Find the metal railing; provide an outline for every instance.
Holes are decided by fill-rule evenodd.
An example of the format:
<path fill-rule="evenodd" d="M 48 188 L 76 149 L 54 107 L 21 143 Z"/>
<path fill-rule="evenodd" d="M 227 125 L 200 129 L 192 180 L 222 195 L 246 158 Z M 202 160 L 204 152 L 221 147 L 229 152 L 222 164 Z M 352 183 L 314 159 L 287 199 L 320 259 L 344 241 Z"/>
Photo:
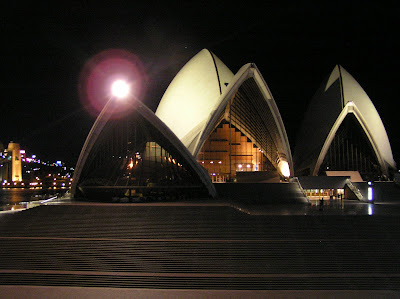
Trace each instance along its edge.
<path fill-rule="evenodd" d="M 306 193 L 302 187 L 302 186 L 298 178 L 299 177 L 292 177 L 291 179 L 290 177 L 290 182 L 297 183 L 297 184 L 299 187 L 299 188 L 303 194 L 305 198 L 306 198 L 308 203 L 310 203 L 309 199 Z"/>
<path fill-rule="evenodd" d="M 364 198 L 359 189 L 355 187 L 349 179 L 347 179 L 346 182 L 346 184 L 349 188 L 356 196 L 359 199 L 357 200 L 363 201 L 364 199 Z"/>

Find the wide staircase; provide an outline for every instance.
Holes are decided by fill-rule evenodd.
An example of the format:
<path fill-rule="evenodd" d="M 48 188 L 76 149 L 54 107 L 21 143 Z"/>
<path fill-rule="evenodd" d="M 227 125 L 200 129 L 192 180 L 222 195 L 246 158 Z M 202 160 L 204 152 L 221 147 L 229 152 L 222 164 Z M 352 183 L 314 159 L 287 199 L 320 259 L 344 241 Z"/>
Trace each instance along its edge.
<path fill-rule="evenodd" d="M 220 290 L 400 290 L 400 222 L 398 217 L 362 216 L 285 216 L 278 215 L 258 216 L 249 215 L 223 204 L 186 204 L 78 204 L 42 206 L 17 213 L 0 215 L 0 285 L 100 287 L 123 288 Z"/>

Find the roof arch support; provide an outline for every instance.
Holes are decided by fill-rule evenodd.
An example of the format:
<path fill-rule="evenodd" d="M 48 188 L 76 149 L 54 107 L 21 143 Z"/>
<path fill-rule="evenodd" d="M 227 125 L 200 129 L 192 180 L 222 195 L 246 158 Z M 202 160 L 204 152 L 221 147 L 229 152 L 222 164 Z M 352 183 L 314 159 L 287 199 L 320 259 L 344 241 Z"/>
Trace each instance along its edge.
<path fill-rule="evenodd" d="M 289 165 L 291 175 L 293 175 L 293 165 L 290 147 L 286 132 L 279 110 L 271 93 L 264 79 L 255 64 L 250 63 L 243 66 L 234 77 L 222 94 L 218 104 L 209 116 L 202 129 L 198 139 L 194 141 L 196 145 L 192 146 L 192 155 L 197 156 L 204 143 L 221 119 L 221 115 L 236 126 L 241 127 L 241 130 L 256 144 L 261 148 L 265 147 L 262 142 L 263 137 L 261 131 L 271 135 L 271 138 L 276 147 L 276 157 L 270 162 L 277 164 L 284 159 Z M 249 111 L 242 110 L 243 115 L 238 114 L 233 118 L 228 116 L 230 108 L 239 91 L 244 94 L 241 96 L 246 105 L 253 105 L 256 111 L 258 123 L 252 124 L 252 116 L 245 118 L 245 112 L 249 113 Z M 244 126 L 236 125 L 241 122 L 249 126 Z M 256 126 L 260 126 L 261 130 L 257 130 Z M 258 135 L 255 131 L 259 131 Z"/>
<path fill-rule="evenodd" d="M 383 174 L 388 175 L 387 168 L 384 167 L 385 163 L 381 153 L 374 137 L 369 130 L 364 118 L 354 102 L 348 102 L 343 109 L 332 128 L 328 135 L 327 139 L 325 141 L 314 168 L 312 175 L 317 176 L 321 165 L 336 134 L 340 126 L 348 114 L 354 114 L 354 115 L 361 126 L 369 141 L 371 145 L 379 163 Z"/>
<path fill-rule="evenodd" d="M 71 190 L 72 196 L 76 196 L 78 187 L 85 181 L 97 179 L 105 181 L 112 177 L 115 183 L 104 183 L 111 188 L 113 184 L 129 187 L 138 184 L 139 180 L 132 177 L 135 172 L 133 168 L 137 165 L 142 167 L 141 176 L 145 175 L 149 178 L 157 176 L 157 180 L 149 182 L 157 186 L 185 184 L 190 187 L 190 184 L 201 184 L 213 198 L 217 196 L 216 191 L 206 171 L 200 166 L 187 149 L 171 130 L 148 108 L 136 98 L 132 112 L 121 119 L 111 119 L 108 112 L 112 107 L 111 102 L 107 103 L 96 120 L 83 146 L 75 171 Z M 150 171 L 155 163 L 165 170 L 168 177 L 162 178 L 158 174 L 146 173 Z M 190 180 L 184 180 L 182 174 L 190 178 Z M 112 171 L 120 173 L 113 176 Z M 171 181 L 163 183 L 167 179 Z"/>

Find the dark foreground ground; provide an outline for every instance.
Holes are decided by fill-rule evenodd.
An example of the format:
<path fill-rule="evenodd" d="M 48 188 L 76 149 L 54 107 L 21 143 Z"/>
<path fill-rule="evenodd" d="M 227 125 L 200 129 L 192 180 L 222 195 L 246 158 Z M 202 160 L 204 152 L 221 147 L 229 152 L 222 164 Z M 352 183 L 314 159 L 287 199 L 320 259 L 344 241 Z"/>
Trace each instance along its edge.
<path fill-rule="evenodd" d="M 44 205 L 19 212 L 0 214 L 0 298 L 43 297 L 69 298 L 74 297 L 110 298 L 147 297 L 280 297 L 327 297 L 398 298 L 400 294 L 400 210 L 397 204 L 373 205 L 350 202 L 325 202 L 322 210 L 317 201 L 309 205 L 279 206 L 275 205 L 251 206 L 231 205 L 227 203 L 214 201 L 203 203 L 95 204 L 91 203 L 73 203 L 57 205 Z"/>

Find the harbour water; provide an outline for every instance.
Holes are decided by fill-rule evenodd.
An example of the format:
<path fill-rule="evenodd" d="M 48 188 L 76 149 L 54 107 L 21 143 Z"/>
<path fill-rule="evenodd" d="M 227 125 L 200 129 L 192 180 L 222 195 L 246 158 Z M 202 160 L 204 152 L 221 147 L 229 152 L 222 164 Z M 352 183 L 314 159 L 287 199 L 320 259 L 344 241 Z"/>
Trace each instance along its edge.
<path fill-rule="evenodd" d="M 39 189 L 30 189 L 12 188 L 8 188 L 6 189 L 0 189 L 0 203 L 3 204 L 15 204 L 21 202 L 25 202 L 35 200 L 35 196 L 37 195 L 37 196 L 41 195 L 45 193 L 43 190 Z"/>
<path fill-rule="evenodd" d="M 4 188 L 0 190 L 0 211 L 20 209 L 26 208 L 31 204 L 38 201 L 43 201 L 64 194 L 67 190 L 57 190 L 50 189 L 46 190 L 40 189 L 35 189 L 13 188 Z"/>

